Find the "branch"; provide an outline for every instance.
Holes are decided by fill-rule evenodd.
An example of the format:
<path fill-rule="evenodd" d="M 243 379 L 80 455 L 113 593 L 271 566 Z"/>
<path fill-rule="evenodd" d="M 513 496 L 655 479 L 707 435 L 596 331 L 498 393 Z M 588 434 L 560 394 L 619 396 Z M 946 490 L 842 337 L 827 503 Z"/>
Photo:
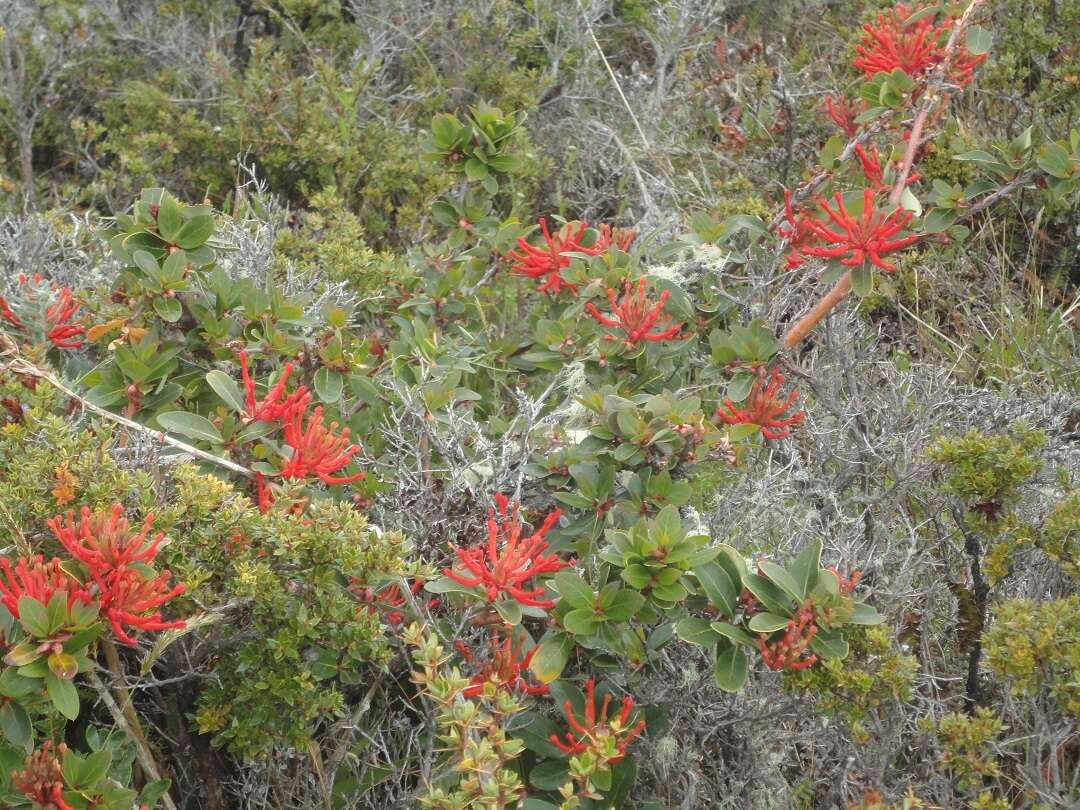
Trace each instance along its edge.
<path fill-rule="evenodd" d="M 136 745 L 136 757 L 147 776 L 154 781 L 160 781 L 162 777 L 153 756 L 144 738 L 136 734 L 110 692 L 95 671 L 89 671 L 87 675 L 91 683 L 112 717 L 115 723 Z M 161 800 L 166 810 L 178 810 L 168 791 L 161 795 Z"/>
<path fill-rule="evenodd" d="M 41 379 L 76 401 L 85 409 L 97 415 L 150 437 L 159 442 L 171 446 L 199 459 L 214 464 L 251 479 L 255 478 L 255 473 L 247 468 L 229 460 L 200 449 L 120 415 L 111 412 L 92 403 L 57 379 L 53 374 L 23 358 L 14 342 L 0 334 L 0 358 L 7 358 L 0 366 L 0 370 Z"/>

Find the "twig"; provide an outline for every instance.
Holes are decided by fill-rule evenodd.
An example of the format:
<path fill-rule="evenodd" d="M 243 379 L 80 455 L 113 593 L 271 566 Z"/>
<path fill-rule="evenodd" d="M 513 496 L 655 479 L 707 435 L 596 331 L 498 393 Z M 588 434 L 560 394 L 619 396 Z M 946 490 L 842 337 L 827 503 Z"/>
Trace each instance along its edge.
<path fill-rule="evenodd" d="M 593 30 L 591 22 L 580 0 L 578 0 L 578 5 L 585 23 L 587 32 L 593 43 L 622 102 L 628 112 L 643 143 L 646 148 L 651 148 L 647 137 L 626 97 L 623 92 L 616 76 Z"/>
<path fill-rule="evenodd" d="M 4 351 L 0 352 L 0 357 L 8 358 L 0 365 L 0 369 L 16 374 L 31 376 L 45 381 L 69 397 L 79 402 L 83 408 L 97 415 L 136 431 L 202 460 L 214 464 L 251 479 L 255 478 L 255 473 L 243 466 L 200 449 L 120 415 L 111 412 L 92 403 L 60 381 L 51 373 L 20 356 L 12 341 L 5 339 L 0 344 Z"/>
<path fill-rule="evenodd" d="M 135 752 L 136 757 L 147 776 L 154 781 L 160 781 L 162 777 L 151 751 L 143 738 L 135 733 L 120 707 L 113 697 L 108 688 L 94 670 L 87 673 L 91 684 L 95 689 L 118 727 L 136 744 Z M 166 810 L 177 810 L 177 806 L 167 790 L 161 795 L 161 800 Z"/>

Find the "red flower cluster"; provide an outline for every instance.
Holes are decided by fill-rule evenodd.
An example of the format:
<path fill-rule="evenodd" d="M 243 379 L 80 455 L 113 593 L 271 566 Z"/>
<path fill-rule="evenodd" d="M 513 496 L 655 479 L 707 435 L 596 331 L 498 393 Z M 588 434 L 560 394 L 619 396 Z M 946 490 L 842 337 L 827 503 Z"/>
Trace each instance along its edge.
<path fill-rule="evenodd" d="M 780 391 L 785 379 L 775 367 L 766 384 L 764 369 L 759 369 L 757 378 L 754 382 L 749 393 L 745 409 L 738 409 L 730 399 L 725 399 L 714 416 L 728 425 L 745 424 L 755 424 L 759 426 L 764 437 L 770 439 L 786 438 L 790 434 L 789 427 L 805 419 L 805 411 L 798 411 L 788 416 L 784 416 L 793 405 L 798 396 L 797 391 L 791 391 L 785 399 Z"/>
<path fill-rule="evenodd" d="M 55 294 L 55 300 L 51 301 L 44 311 L 43 324 L 44 336 L 56 347 L 62 349 L 74 349 L 82 346 L 81 336 L 86 329 L 81 325 L 71 323 L 71 319 L 75 316 L 81 305 L 74 301 L 70 288 L 53 285 L 52 290 Z M 7 301 L 0 295 L 0 319 L 6 320 L 19 331 L 28 331 L 27 325 L 13 310 Z M 26 293 L 33 302 L 41 293 L 43 278 L 39 273 L 33 277 L 33 288 Z M 18 281 L 21 287 L 25 288 L 29 281 L 25 274 L 20 274 Z"/>
<path fill-rule="evenodd" d="M 46 524 L 71 555 L 85 566 L 96 587 L 102 616 L 109 621 L 118 640 L 134 646 L 136 640 L 124 630 L 124 626 L 144 630 L 163 630 L 185 627 L 184 620 L 166 621 L 161 616 L 160 607 L 185 591 L 183 583 L 169 588 L 170 572 L 166 570 L 152 577 L 144 571 L 155 559 L 165 534 L 160 532 L 150 541 L 146 542 L 154 517 L 148 515 L 139 533 L 132 535 L 120 504 L 115 504 L 108 515 L 92 515 L 88 507 L 83 508 L 80 521 L 76 523 L 73 511 L 66 513 L 66 523 L 59 515 Z"/>
<path fill-rule="evenodd" d="M 905 247 L 918 239 L 917 235 L 896 237 L 912 219 L 913 213 L 896 208 L 886 215 L 876 208 L 873 190 L 868 187 L 863 189 L 863 211 L 856 217 L 850 216 L 839 191 L 834 197 L 835 209 L 820 197 L 816 203 L 828 220 L 822 221 L 802 212 L 796 217 L 789 203 L 787 207 L 788 230 L 780 232 L 781 237 L 790 240 L 792 252 L 788 260 L 788 267 L 803 265 L 806 256 L 836 259 L 844 266 L 858 267 L 868 260 L 876 267 L 891 272 L 896 266 L 883 260 L 883 255 Z"/>
<path fill-rule="evenodd" d="M 838 590 L 841 595 L 847 596 L 853 593 L 857 586 L 861 578 L 862 572 L 857 570 L 852 572 L 850 576 L 844 577 L 833 565 L 827 569 L 836 575 L 838 582 Z"/>
<path fill-rule="evenodd" d="M 638 282 L 636 293 L 630 280 L 625 280 L 621 302 L 617 300 L 615 290 L 608 288 L 607 295 L 612 315 L 606 316 L 591 302 L 585 304 L 586 311 L 602 325 L 623 331 L 623 343 L 630 348 L 642 341 L 657 342 L 683 339 L 678 333 L 683 323 L 663 327 L 671 319 L 663 311 L 670 294 L 667 290 L 662 291 L 657 302 L 652 305 L 646 295 L 647 280 L 641 277 Z M 614 336 L 607 335 L 605 340 L 615 340 Z"/>
<path fill-rule="evenodd" d="M 636 232 L 628 229 L 612 228 L 606 224 L 599 226 L 597 239 L 592 246 L 584 246 L 580 240 L 589 226 L 583 222 L 569 222 L 552 235 L 544 218 L 540 218 L 539 223 L 545 246 L 533 246 L 523 236 L 518 239 L 519 251 L 512 251 L 507 254 L 514 262 L 513 269 L 516 273 L 535 279 L 545 279 L 538 291 L 558 294 L 564 287 L 573 293 L 577 292 L 577 286 L 562 280 L 561 271 L 570 265 L 573 257 L 567 254 L 576 253 L 592 256 L 604 254 L 613 244 L 621 250 L 627 250 L 636 237 Z"/>
<path fill-rule="evenodd" d="M 914 78 L 941 64 L 945 55 L 945 45 L 952 27 L 951 20 L 936 24 L 933 14 L 920 14 L 924 9 L 910 9 L 901 2 L 890 13 L 879 15 L 875 25 L 864 24 L 862 42 L 856 46 L 857 57 L 853 64 L 863 71 L 868 80 L 879 72 L 889 73 L 898 68 Z M 957 46 L 950 65 L 948 78 L 952 83 L 963 86 L 971 82 L 974 68 L 986 58 L 986 54 L 971 55 L 962 44 Z"/>
<path fill-rule="evenodd" d="M 58 348 L 64 349 L 81 347 L 82 339 L 78 336 L 84 334 L 84 326 L 70 323 L 71 318 L 78 312 L 80 305 L 72 299 L 72 293 L 69 288 L 65 287 L 59 290 L 57 298 L 46 310 L 46 322 L 50 327 L 45 336 Z"/>
<path fill-rule="evenodd" d="M 304 409 L 311 400 L 310 394 L 305 386 L 301 385 L 293 392 L 285 396 L 286 383 L 294 369 L 293 363 L 286 363 L 278 382 L 260 401 L 256 401 L 255 385 L 249 373 L 247 353 L 242 351 L 240 355 L 241 374 L 245 392 L 245 403 L 246 409 L 243 415 L 244 422 L 263 421 L 277 421 L 287 419 L 294 409 Z"/>
<path fill-rule="evenodd" d="M 11 772 L 12 788 L 31 802 L 34 808 L 41 808 L 45 810 L 74 810 L 63 798 L 64 782 L 62 766 L 54 751 L 52 741 L 45 741 L 42 746 L 27 757 L 24 770 Z M 61 756 L 65 754 L 67 749 L 63 742 L 56 748 Z"/>
<path fill-rule="evenodd" d="M 558 571 L 571 564 L 552 554 L 545 554 L 549 544 L 543 539 L 562 514 L 558 508 L 547 516 L 539 529 L 529 536 L 523 539 L 519 504 L 515 502 L 511 513 L 508 509 L 508 498 L 497 492 L 495 499 L 498 510 L 498 519 L 494 508 L 489 509 L 487 525 L 487 544 L 468 548 L 454 548 L 457 560 L 466 573 L 459 573 L 450 568 L 444 569 L 444 573 L 452 580 L 466 587 L 479 587 L 484 589 L 488 603 L 494 603 L 501 593 L 523 605 L 549 609 L 554 606 L 554 601 L 543 598 L 544 588 L 540 586 L 527 589 L 526 582 L 537 576 Z"/>
<path fill-rule="evenodd" d="M 360 449 L 359 445 L 349 443 L 349 431 L 346 427 L 340 435 L 334 435 L 339 423 L 333 421 L 328 429 L 324 424 L 321 407 L 316 407 L 305 427 L 306 403 L 303 407 L 293 407 L 284 421 L 284 435 L 286 443 L 292 448 L 292 454 L 281 471 L 282 477 L 288 479 L 301 479 L 314 475 L 328 485 L 344 484 L 362 480 L 366 473 L 360 472 L 350 475 L 336 477 L 332 474 L 344 468 Z"/>
<path fill-rule="evenodd" d="M 0 580 L 0 601 L 14 618 L 19 619 L 18 601 L 23 596 L 29 596 L 46 606 L 56 592 L 67 592 L 68 610 L 78 601 L 88 605 L 94 600 L 82 585 L 61 568 L 61 560 L 54 558 L 47 563 L 41 555 L 37 555 L 32 558 L 20 558 L 13 569 L 8 559 L 0 559 L 0 568 L 3 572 L 5 578 Z"/>
<path fill-rule="evenodd" d="M 809 646 L 818 629 L 814 621 L 814 610 L 807 602 L 800 609 L 793 620 L 788 622 L 781 639 L 769 643 L 767 634 L 759 634 L 758 646 L 765 664 L 772 670 L 780 670 L 784 669 L 799 670 L 807 669 L 819 660 L 816 654 L 809 652 Z"/>
<path fill-rule="evenodd" d="M 470 698 L 483 694 L 485 684 L 491 682 L 499 689 L 532 695 L 547 694 L 549 690 L 546 684 L 532 684 L 524 677 L 538 648 L 534 647 L 523 655 L 520 641 L 515 644 L 510 634 L 502 641 L 496 632 L 491 638 L 491 650 L 483 666 L 470 680 L 470 684 L 463 692 L 464 696 Z M 475 655 L 458 639 L 454 644 L 467 663 L 474 664 Z"/>
<path fill-rule="evenodd" d="M 826 113 L 848 138 L 854 137 L 861 126 L 855 120 L 866 108 L 865 102 L 857 103 L 844 98 L 834 99 L 830 94 L 824 97 L 824 105 Z"/>
<path fill-rule="evenodd" d="M 565 734 L 565 742 L 556 735 L 551 735 L 549 739 L 552 744 L 571 756 L 588 751 L 600 754 L 605 750 L 600 740 L 607 737 L 615 737 L 617 754 L 606 761 L 612 765 L 623 759 L 628 747 L 645 729 L 646 721 L 642 719 L 632 726 L 628 725 L 635 701 L 628 695 L 623 698 L 619 715 L 609 720 L 608 713 L 612 697 L 610 693 L 605 695 L 598 716 L 595 699 L 595 682 L 590 678 L 586 683 L 586 695 L 583 718 L 579 721 L 569 700 L 563 702 L 563 712 L 572 731 Z"/>

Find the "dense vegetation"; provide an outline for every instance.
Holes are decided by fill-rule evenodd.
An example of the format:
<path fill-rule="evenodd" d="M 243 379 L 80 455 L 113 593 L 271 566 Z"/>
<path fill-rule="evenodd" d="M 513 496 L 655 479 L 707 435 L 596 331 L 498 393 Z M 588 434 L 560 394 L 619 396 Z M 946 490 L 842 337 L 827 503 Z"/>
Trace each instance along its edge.
<path fill-rule="evenodd" d="M 1059 808 L 1080 803 L 1080 49 L 1080 0 L 993 0 L 917 6 L 870 0 L 363 3 L 359 0 L 13 0 L 0 8 L 0 805 L 33 810 L 171 808 L 520 808 L 524 810 L 726 808 Z"/>

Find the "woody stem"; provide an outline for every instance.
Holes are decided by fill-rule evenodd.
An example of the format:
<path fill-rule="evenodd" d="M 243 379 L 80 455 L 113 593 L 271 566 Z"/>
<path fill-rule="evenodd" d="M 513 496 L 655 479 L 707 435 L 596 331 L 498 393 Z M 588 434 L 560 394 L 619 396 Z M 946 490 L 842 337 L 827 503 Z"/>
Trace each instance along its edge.
<path fill-rule="evenodd" d="M 850 272 L 845 272 L 829 291 L 803 316 L 792 326 L 784 336 L 783 341 L 784 347 L 790 349 L 798 344 L 847 296 L 851 288 L 851 277 Z"/>
<path fill-rule="evenodd" d="M 162 780 L 162 774 L 143 732 L 137 716 L 132 708 L 129 693 L 121 684 L 122 670 L 114 669 L 114 665 L 120 667 L 119 655 L 111 641 L 107 639 L 103 641 L 108 667 L 117 679 L 116 689 L 124 704 L 122 708 L 96 672 L 90 671 L 87 676 L 118 727 L 123 730 L 136 745 L 136 758 L 148 778 L 154 781 Z M 177 810 L 177 806 L 167 791 L 161 795 L 161 802 L 167 810 Z"/>

